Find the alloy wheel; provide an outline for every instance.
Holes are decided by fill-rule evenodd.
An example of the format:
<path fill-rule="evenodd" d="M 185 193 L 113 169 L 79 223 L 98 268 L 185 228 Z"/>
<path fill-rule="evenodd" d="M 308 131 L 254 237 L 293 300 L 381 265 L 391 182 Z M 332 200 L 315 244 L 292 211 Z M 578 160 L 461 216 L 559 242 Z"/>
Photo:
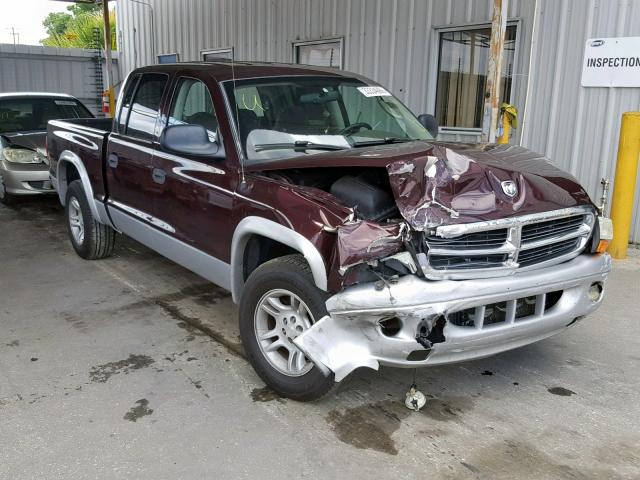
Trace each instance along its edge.
<path fill-rule="evenodd" d="M 254 315 L 254 324 L 256 338 L 261 351 L 272 367 L 281 373 L 288 376 L 301 376 L 309 372 L 313 367 L 313 363 L 309 361 L 293 342 L 296 337 L 309 328 L 315 322 L 307 305 L 296 294 L 284 289 L 276 289 L 265 293 L 257 304 Z"/>
<path fill-rule="evenodd" d="M 69 205 L 69 223 L 73 237 L 77 245 L 79 246 L 83 245 L 85 232 L 83 218 L 81 208 L 78 199 L 74 197 L 71 197 Z"/>

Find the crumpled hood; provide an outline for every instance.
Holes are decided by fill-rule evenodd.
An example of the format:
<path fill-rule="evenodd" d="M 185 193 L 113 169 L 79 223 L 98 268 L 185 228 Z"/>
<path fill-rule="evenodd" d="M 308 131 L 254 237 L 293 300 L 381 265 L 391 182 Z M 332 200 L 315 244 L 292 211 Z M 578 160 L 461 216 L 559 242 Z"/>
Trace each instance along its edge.
<path fill-rule="evenodd" d="M 552 165 L 545 157 L 518 146 L 502 145 L 469 145 L 438 143 L 423 153 L 410 159 L 397 160 L 387 165 L 391 187 L 401 214 L 414 229 L 422 230 L 448 224 L 477 222 L 533 213 L 537 213 L 582 205 L 592 205 L 588 195 L 575 178 Z"/>
<path fill-rule="evenodd" d="M 251 171 L 316 168 L 367 167 L 387 168 L 392 191 L 401 214 L 414 230 L 424 230 L 443 225 L 468 223 L 542 212 L 583 205 L 592 205 L 588 195 L 574 177 L 554 166 L 543 156 L 519 146 L 488 144 L 469 144 L 415 141 L 411 142 L 304 156 L 250 165 L 246 168 Z M 514 182 L 510 186 L 502 182 Z"/>
<path fill-rule="evenodd" d="M 46 131 L 34 131 L 36 132 L 16 133 L 6 133 L 0 134 L 10 142 L 10 144 L 16 146 L 33 150 L 45 150 Z"/>

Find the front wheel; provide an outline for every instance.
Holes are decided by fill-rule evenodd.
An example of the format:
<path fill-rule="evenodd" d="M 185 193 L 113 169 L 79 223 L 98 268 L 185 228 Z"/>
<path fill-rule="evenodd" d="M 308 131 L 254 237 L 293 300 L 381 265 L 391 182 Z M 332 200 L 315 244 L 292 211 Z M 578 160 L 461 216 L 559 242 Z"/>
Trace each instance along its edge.
<path fill-rule="evenodd" d="M 250 362 L 263 381 L 280 395 L 302 401 L 311 401 L 322 397 L 335 385 L 333 373 L 327 376 L 302 353 L 293 342 L 295 338 L 310 327 L 327 313 L 325 306 L 326 295 L 314 285 L 309 266 L 302 255 L 290 255 L 271 260 L 258 267 L 250 276 L 244 288 L 239 310 L 240 334 Z"/>
<path fill-rule="evenodd" d="M 16 196 L 11 194 L 6 191 L 6 188 L 3 176 L 0 173 L 0 202 L 8 206 L 14 204 L 16 200 Z"/>

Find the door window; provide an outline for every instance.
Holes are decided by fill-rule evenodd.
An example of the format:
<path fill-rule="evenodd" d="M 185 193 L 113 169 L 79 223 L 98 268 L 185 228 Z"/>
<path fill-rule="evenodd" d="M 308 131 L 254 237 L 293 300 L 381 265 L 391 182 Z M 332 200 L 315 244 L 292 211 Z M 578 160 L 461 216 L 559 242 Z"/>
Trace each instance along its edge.
<path fill-rule="evenodd" d="M 191 78 L 181 78 L 176 88 L 168 122 L 168 125 L 174 125 L 187 124 L 200 125 L 206 128 L 211 141 L 216 141 L 218 123 L 211 96 L 207 87 L 204 83 L 199 80 Z"/>
<path fill-rule="evenodd" d="M 159 115 L 159 111 L 163 93 L 167 82 L 167 76 L 163 74 L 144 74 L 140 80 L 131 105 L 129 117 L 125 133 L 130 136 L 146 140 L 152 140 L 155 135 L 155 127 Z"/>
<path fill-rule="evenodd" d="M 137 85 L 139 78 L 139 74 L 130 79 L 127 83 L 123 98 L 122 104 L 118 118 L 117 124 L 118 126 L 118 131 L 123 133 L 125 130 L 132 101 L 134 92 Z"/>

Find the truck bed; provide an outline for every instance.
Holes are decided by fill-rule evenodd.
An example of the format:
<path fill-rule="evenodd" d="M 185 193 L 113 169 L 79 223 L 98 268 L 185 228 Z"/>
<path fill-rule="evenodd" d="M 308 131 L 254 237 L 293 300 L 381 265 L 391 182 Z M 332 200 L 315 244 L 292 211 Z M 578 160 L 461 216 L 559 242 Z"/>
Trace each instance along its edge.
<path fill-rule="evenodd" d="M 57 167 L 60 156 L 64 154 L 73 157 L 84 165 L 93 188 L 94 197 L 100 201 L 104 200 L 106 193 L 106 187 L 104 179 L 105 153 L 108 137 L 112 130 L 113 120 L 109 118 L 85 118 L 81 119 L 61 120 L 49 121 L 47 129 L 47 147 L 50 166 L 50 175 L 55 181 L 59 174 Z"/>

